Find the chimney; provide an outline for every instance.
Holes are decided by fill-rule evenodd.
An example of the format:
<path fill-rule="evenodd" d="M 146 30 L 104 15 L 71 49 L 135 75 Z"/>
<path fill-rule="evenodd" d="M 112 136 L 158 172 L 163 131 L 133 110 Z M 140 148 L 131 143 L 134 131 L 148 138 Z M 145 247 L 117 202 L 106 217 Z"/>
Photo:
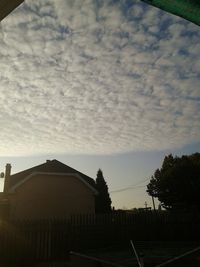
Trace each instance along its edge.
<path fill-rule="evenodd" d="M 7 163 L 5 169 L 5 173 L 4 188 L 4 193 L 7 193 L 9 189 L 10 185 L 10 181 L 11 169 L 11 164 Z"/>

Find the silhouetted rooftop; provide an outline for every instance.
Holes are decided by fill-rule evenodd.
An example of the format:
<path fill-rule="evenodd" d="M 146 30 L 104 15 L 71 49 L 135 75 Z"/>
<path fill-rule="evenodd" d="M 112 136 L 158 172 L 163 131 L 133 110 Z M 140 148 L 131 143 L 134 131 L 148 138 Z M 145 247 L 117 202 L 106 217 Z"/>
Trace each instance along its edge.
<path fill-rule="evenodd" d="M 39 172 L 58 173 L 75 173 L 80 175 L 82 179 L 83 179 L 89 184 L 93 187 L 95 188 L 95 182 L 93 179 L 86 175 L 66 165 L 59 161 L 54 159 L 55 160 L 48 160 L 44 163 L 17 173 L 12 175 L 11 174 L 10 183 L 10 187 L 12 187 L 18 183 L 22 180 L 29 175 L 34 172 Z"/>
<path fill-rule="evenodd" d="M 0 21 L 6 17 L 10 13 L 18 6 L 23 2 L 25 1 L 23 0 L 0 0 Z"/>

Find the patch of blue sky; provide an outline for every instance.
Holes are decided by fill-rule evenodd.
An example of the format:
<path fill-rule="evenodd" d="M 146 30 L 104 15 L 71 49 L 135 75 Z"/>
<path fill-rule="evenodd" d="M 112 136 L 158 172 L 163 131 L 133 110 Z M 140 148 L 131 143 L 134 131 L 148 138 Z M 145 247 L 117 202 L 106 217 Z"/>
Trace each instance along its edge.
<path fill-rule="evenodd" d="M 181 48 L 178 50 L 178 54 L 181 56 L 189 56 L 190 55 L 189 51 L 185 48 Z"/>
<path fill-rule="evenodd" d="M 137 79 L 141 79 L 142 77 L 142 75 L 135 73 L 130 72 L 126 74 L 126 76 L 133 79 L 133 80 Z"/>
<path fill-rule="evenodd" d="M 58 31 L 62 33 L 63 34 L 69 34 L 73 31 L 67 26 L 59 25 Z"/>
<path fill-rule="evenodd" d="M 180 33 L 180 36 L 189 38 L 200 37 L 200 34 L 199 27 L 195 25 L 192 25 L 192 27 L 189 27 L 187 30 L 187 27 L 185 29 L 185 30 Z M 189 22 L 185 22 L 185 25 L 186 27 L 188 23 L 189 25 Z"/>
<path fill-rule="evenodd" d="M 88 61 L 90 61 L 94 59 L 94 57 L 88 54 L 87 55 L 84 51 L 79 55 Z"/>
<path fill-rule="evenodd" d="M 200 97 L 196 97 L 188 96 L 183 98 L 186 100 L 191 100 L 189 101 L 199 102 L 200 105 L 200 102 Z M 200 109 L 200 107 L 199 105 L 199 108 Z M 200 111 L 199 110 L 199 113 Z"/>
<path fill-rule="evenodd" d="M 122 11 L 124 15 L 128 20 L 132 20 L 134 18 L 132 17 L 130 12 L 131 8 L 133 8 L 136 3 L 136 1 L 130 0 L 124 0 L 126 1 L 121 1 L 121 5 L 120 6 Z"/>
<path fill-rule="evenodd" d="M 184 114 L 180 111 L 175 111 L 174 114 L 176 116 L 182 116 Z"/>
<path fill-rule="evenodd" d="M 121 7 L 124 13 L 124 14 L 128 15 L 128 18 L 132 20 L 134 17 L 129 16 L 131 15 L 130 10 L 131 12 L 134 8 L 138 7 L 142 8 L 142 13 L 139 14 L 143 14 L 143 17 L 147 11 L 151 8 L 150 6 L 140 1 L 136 0 L 124 0 L 126 1 L 121 1 Z"/>
<path fill-rule="evenodd" d="M 37 10 L 36 6 L 28 4 L 29 3 L 24 2 L 23 5 L 23 9 L 19 8 L 14 11 L 17 15 L 17 12 L 21 13 L 22 12 L 34 12 L 38 13 L 39 11 L 39 7 Z"/>
<path fill-rule="evenodd" d="M 136 2 L 137 1 L 131 0 L 127 0 L 123 1 L 120 1 L 123 3 L 124 7 L 128 9 L 132 7 L 133 7 Z"/>
<path fill-rule="evenodd" d="M 106 1 L 106 0 L 103 2 L 107 2 L 109 5 L 113 5 L 118 4 L 122 1 L 120 0 L 108 0 Z"/>
<path fill-rule="evenodd" d="M 129 32 L 125 31 L 117 31 L 119 32 L 115 32 L 114 35 L 118 36 L 119 38 L 124 39 L 124 38 L 129 39 L 130 35 Z"/>
<path fill-rule="evenodd" d="M 57 31 L 59 34 L 56 39 L 57 41 L 61 40 L 65 40 L 66 38 L 71 37 L 72 32 L 72 28 L 71 30 L 68 26 L 59 25 L 57 29 L 53 29 L 53 30 L 57 30 Z"/>
<path fill-rule="evenodd" d="M 26 0 L 23 4 L 23 8 L 22 10 L 24 10 L 24 12 L 29 13 L 27 12 L 32 13 L 33 13 L 37 15 L 37 16 L 41 16 L 42 15 L 40 11 L 41 8 L 39 4 L 37 5 L 32 4 L 34 5 L 29 4 L 31 3 L 26 3 Z M 21 9 L 20 7 L 18 10 L 15 10 L 16 13 L 18 11 L 21 12 Z"/>
<path fill-rule="evenodd" d="M 103 6 L 104 2 L 103 0 L 94 0 L 95 5 L 97 9 L 101 8 Z"/>
<path fill-rule="evenodd" d="M 104 31 L 100 28 L 97 28 L 99 29 L 95 29 L 93 32 L 94 37 L 95 35 L 95 43 L 97 43 L 98 44 L 99 42 L 100 44 L 104 35 Z"/>
<path fill-rule="evenodd" d="M 168 39 L 172 37 L 172 35 L 168 32 L 169 28 L 174 22 L 171 17 L 164 17 L 166 18 L 162 19 L 160 19 L 159 30 L 160 31 L 156 33 L 158 34 L 160 39 Z M 163 14 L 161 10 L 158 14 L 161 17 L 159 18 L 163 18 L 162 17 Z"/>
<path fill-rule="evenodd" d="M 166 84 L 163 84 L 163 87 L 165 91 L 168 95 L 173 95 L 171 96 L 175 97 L 175 93 L 177 93 L 177 92 L 173 87 L 173 86 L 168 83 L 164 83 Z"/>

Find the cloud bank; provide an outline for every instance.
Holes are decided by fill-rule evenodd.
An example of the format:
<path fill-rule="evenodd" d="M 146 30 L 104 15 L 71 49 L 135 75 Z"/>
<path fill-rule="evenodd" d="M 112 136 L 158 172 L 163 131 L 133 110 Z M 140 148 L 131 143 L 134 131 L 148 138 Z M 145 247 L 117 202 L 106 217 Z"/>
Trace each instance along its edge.
<path fill-rule="evenodd" d="M 164 13 L 139 1 L 83 0 L 40 0 L 34 1 L 28 0 L 2 22 L 0 32 L 0 123 L 1 127 L 0 136 L 1 143 L 0 156 L 29 155 L 51 153 L 71 153 L 104 154 L 132 151 L 160 150 L 174 148 L 200 140 L 200 122 L 199 118 L 200 110 L 200 34 L 199 27 L 180 18 Z"/>

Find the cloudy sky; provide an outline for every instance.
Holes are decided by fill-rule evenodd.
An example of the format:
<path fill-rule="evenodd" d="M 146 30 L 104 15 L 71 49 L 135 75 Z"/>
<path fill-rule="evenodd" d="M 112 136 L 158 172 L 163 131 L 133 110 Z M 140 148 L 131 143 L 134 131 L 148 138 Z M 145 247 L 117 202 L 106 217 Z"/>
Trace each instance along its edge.
<path fill-rule="evenodd" d="M 63 159 L 66 164 L 71 160 L 85 166 L 83 170 L 90 175 L 90 165 L 109 169 L 108 173 L 114 176 L 109 183 L 111 188 L 122 188 L 144 180 L 151 174 L 142 172 L 139 174 L 128 166 L 122 166 L 121 172 L 128 172 L 127 177 L 132 177 L 132 182 L 114 171 L 114 161 L 107 167 L 105 158 L 117 159 L 121 163 L 125 160 L 131 164 L 133 159 L 140 159 L 136 167 L 145 165 L 145 158 L 157 159 L 156 163 L 161 162 L 166 151 L 180 153 L 191 145 L 190 152 L 200 151 L 200 31 L 199 27 L 185 20 L 161 11 L 138 0 L 28 0 L 1 22 L 0 35 L 0 136 L 1 147 L 0 151 L 1 163 L 7 159 L 16 159 L 18 166 L 29 159 L 28 167 L 48 155 Z M 153 163 L 148 165 L 151 170 L 155 167 Z M 99 166 L 102 159 L 106 166 Z M 86 161 L 90 161 L 89 166 Z"/>

